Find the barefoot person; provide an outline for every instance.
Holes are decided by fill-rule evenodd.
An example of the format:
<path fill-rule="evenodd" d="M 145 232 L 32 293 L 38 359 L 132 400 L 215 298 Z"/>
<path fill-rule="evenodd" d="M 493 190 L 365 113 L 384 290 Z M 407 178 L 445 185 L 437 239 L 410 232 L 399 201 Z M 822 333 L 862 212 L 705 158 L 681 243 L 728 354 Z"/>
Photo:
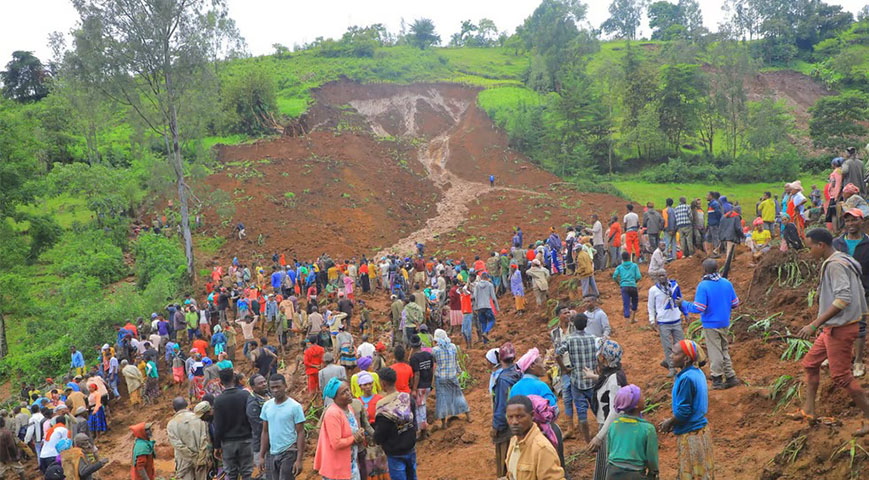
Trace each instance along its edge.
<path fill-rule="evenodd" d="M 851 372 L 851 354 L 853 344 L 859 333 L 859 322 L 864 319 L 867 312 L 867 305 L 860 276 L 860 264 L 851 257 L 834 249 L 832 235 L 826 229 L 814 229 L 807 233 L 807 241 L 812 257 L 822 261 L 818 291 L 818 317 L 800 330 L 798 336 L 807 338 L 820 331 L 811 348 L 801 362 L 807 377 L 807 389 L 804 408 L 795 415 L 813 421 L 815 417 L 815 401 L 820 381 L 820 367 L 825 358 L 829 360 L 830 373 L 834 383 L 847 391 L 858 408 L 863 411 L 864 421 L 855 436 L 863 436 L 869 432 L 865 419 L 869 417 L 869 402 L 865 393 Z"/>

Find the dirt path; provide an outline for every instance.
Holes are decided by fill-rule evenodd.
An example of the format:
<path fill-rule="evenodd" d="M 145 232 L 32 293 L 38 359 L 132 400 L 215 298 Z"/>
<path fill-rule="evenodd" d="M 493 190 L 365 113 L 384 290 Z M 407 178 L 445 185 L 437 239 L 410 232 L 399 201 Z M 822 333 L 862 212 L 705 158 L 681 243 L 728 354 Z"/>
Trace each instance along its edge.
<path fill-rule="evenodd" d="M 374 134 L 385 138 L 398 126 L 402 135 L 414 136 L 422 132 L 416 116 L 423 111 L 435 113 L 438 117 L 449 121 L 446 131 L 439 133 L 418 149 L 417 156 L 435 187 L 441 190 L 442 196 L 436 207 L 436 215 L 428 219 L 423 226 L 392 245 L 380 251 L 378 255 L 414 251 L 417 243 L 426 243 L 454 229 L 456 225 L 467 219 L 470 203 L 486 193 L 496 191 L 538 195 L 540 192 L 510 187 L 492 187 L 480 182 L 469 181 L 458 176 L 446 167 L 450 158 L 450 145 L 453 134 L 459 130 L 462 119 L 467 113 L 472 103 L 469 99 L 444 98 L 437 89 L 431 88 L 425 93 L 404 93 L 384 98 L 349 101 L 350 105 L 367 120 Z M 390 122 L 389 126 L 385 125 L 386 120 Z"/>

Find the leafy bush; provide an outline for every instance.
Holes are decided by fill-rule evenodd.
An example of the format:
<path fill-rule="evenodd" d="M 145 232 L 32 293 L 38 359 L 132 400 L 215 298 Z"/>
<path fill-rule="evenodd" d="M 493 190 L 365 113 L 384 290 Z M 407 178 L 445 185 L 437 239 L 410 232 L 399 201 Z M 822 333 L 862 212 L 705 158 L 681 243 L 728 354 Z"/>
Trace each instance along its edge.
<path fill-rule="evenodd" d="M 667 183 L 676 181 L 685 183 L 715 181 L 720 180 L 721 173 L 719 168 L 711 164 L 699 164 L 684 160 L 680 157 L 677 157 L 644 171 L 641 176 L 644 180 L 654 183 Z"/>
<path fill-rule="evenodd" d="M 240 133 L 254 136 L 263 134 L 274 133 L 274 123 L 272 115 L 277 111 L 276 92 L 275 82 L 272 76 L 261 68 L 252 68 L 244 71 L 239 75 L 228 81 L 224 92 L 223 109 L 230 119 L 229 129 L 233 133 Z"/>
<path fill-rule="evenodd" d="M 110 238 L 103 231 L 95 230 L 90 230 L 82 233 L 68 232 L 62 237 L 60 242 L 45 253 L 43 259 L 52 262 L 51 269 L 61 276 L 68 277 L 77 274 L 98 279 L 103 286 L 127 276 L 128 271 L 121 248 L 113 244 Z"/>
<path fill-rule="evenodd" d="M 136 258 L 135 273 L 139 290 L 146 290 L 150 283 L 160 276 L 166 276 L 169 283 L 173 285 L 180 285 L 184 278 L 186 271 L 186 264 L 185 255 L 177 243 L 160 235 L 144 234 L 139 237 L 134 245 L 133 251 Z"/>

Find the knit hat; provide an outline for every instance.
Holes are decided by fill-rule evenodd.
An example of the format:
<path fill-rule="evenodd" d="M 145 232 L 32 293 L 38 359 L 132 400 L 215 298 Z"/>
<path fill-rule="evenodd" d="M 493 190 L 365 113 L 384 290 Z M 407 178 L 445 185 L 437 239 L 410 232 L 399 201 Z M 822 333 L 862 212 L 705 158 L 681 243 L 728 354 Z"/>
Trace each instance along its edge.
<path fill-rule="evenodd" d="M 498 352 L 500 360 L 511 360 L 515 358 L 515 348 L 511 342 L 506 342 L 500 347 Z"/>

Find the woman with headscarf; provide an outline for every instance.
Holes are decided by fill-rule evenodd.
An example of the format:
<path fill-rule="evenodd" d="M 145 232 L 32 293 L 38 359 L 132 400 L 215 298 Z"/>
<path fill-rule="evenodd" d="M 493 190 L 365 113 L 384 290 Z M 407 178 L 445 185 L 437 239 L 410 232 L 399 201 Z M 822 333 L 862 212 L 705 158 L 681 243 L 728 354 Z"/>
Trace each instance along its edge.
<path fill-rule="evenodd" d="M 557 452 L 562 469 L 565 469 L 563 434 L 560 427 L 554 422 L 558 415 L 558 411 L 557 407 L 550 404 L 549 400 L 537 395 L 526 395 L 531 401 L 533 407 L 532 418 L 546 438 L 550 441 Z"/>
<path fill-rule="evenodd" d="M 644 403 L 639 387 L 633 384 L 622 387 L 616 394 L 613 407 L 619 414 L 618 418 L 611 424 L 607 437 L 608 462 L 606 479 L 631 480 L 644 480 L 658 477 L 658 446 L 657 437 L 654 425 L 643 419 L 641 413 L 644 407 Z"/>
<path fill-rule="evenodd" d="M 363 260 L 360 264 L 359 271 L 358 270 L 359 275 L 360 283 L 363 293 L 368 293 L 370 290 L 371 282 L 371 278 L 369 275 L 369 264 Z"/>
<path fill-rule="evenodd" d="M 550 405 L 557 409 L 557 398 L 548 384 L 540 379 L 546 376 L 546 369 L 543 360 L 537 348 L 532 348 L 521 357 L 516 363 L 523 375 L 520 380 L 516 382 L 510 390 L 508 398 L 518 395 L 535 395 L 546 399 Z"/>
<path fill-rule="evenodd" d="M 858 187 L 852 184 L 847 184 L 843 190 L 843 194 L 844 202 L 843 200 L 841 211 L 844 212 L 854 208 L 858 208 L 864 213 L 864 217 L 869 217 L 869 205 L 867 202 L 859 193 Z"/>
<path fill-rule="evenodd" d="M 357 366 L 359 367 L 360 371 L 352 375 L 350 381 L 351 392 L 354 397 L 361 397 L 363 390 L 359 381 L 363 373 L 369 374 L 372 378 L 372 393 L 377 394 L 381 392 L 381 387 L 377 373 L 371 368 L 373 363 L 372 357 L 360 357 L 357 361 Z"/>
<path fill-rule="evenodd" d="M 464 413 L 469 424 L 471 420 L 471 413 L 459 382 L 459 368 L 458 359 L 459 351 L 445 331 L 439 328 L 435 332 L 434 339 L 437 344 L 432 351 L 435 363 L 434 367 L 435 391 L 435 418 L 440 419 L 442 428 L 446 426 L 447 419 Z"/>
<path fill-rule="evenodd" d="M 395 384 L 397 380 L 396 372 L 391 368 L 387 367 L 378 371 L 384 391 L 384 397 L 377 403 L 374 439 L 381 446 L 387 456 L 390 478 L 416 478 L 416 453 L 415 449 L 416 437 L 416 429 L 415 408 L 411 395 L 397 390 Z"/>
<path fill-rule="evenodd" d="M 323 399 L 330 398 L 334 401 L 325 411 L 322 419 L 314 462 L 314 469 L 321 475 L 324 480 L 361 480 L 357 459 L 357 445 L 362 443 L 364 439 L 364 434 L 355 416 L 350 408 L 353 398 L 348 384 L 336 378 L 332 378 L 323 390 Z"/>
<path fill-rule="evenodd" d="M 362 478 L 377 480 L 389 480 L 386 456 L 382 449 L 373 441 L 373 435 L 366 435 L 366 443 L 360 454 L 359 461 Z M 383 397 L 374 391 L 374 373 L 363 370 L 353 377 L 358 380 L 358 386 L 360 394 L 356 396 L 356 401 L 361 403 L 362 413 L 366 418 L 367 422 L 372 428 L 375 424 L 377 402 Z"/>
<path fill-rule="evenodd" d="M 447 419 L 465 413 L 467 421 L 471 422 L 469 408 L 461 388 L 459 381 L 458 349 L 451 341 L 445 331 L 437 328 L 434 335 L 434 339 L 437 345 L 432 352 L 435 361 L 434 372 L 436 397 L 436 418 L 441 420 L 441 426 L 445 429 Z"/>
<path fill-rule="evenodd" d="M 671 360 L 680 371 L 675 378 L 672 390 L 672 408 L 673 416 L 661 423 L 660 428 L 663 432 L 673 431 L 676 436 L 678 465 L 678 478 L 682 480 L 698 480 L 713 478 L 715 470 L 713 457 L 711 436 L 707 428 L 708 392 L 706 378 L 701 368 L 705 363 L 704 351 L 694 342 L 686 339 L 673 346 Z"/>
<path fill-rule="evenodd" d="M 593 479 L 598 480 L 607 479 L 607 457 L 608 459 L 606 436 L 610 426 L 617 416 L 612 406 L 619 388 L 627 384 L 627 380 L 621 364 L 623 350 L 617 342 L 607 339 L 602 342 L 599 348 L 598 359 L 598 372 L 596 373 L 585 367 L 582 375 L 595 381 L 591 407 L 596 416 L 596 421 L 601 426 L 586 448 L 590 451 L 597 451 L 596 463 Z"/>
<path fill-rule="evenodd" d="M 94 440 L 98 439 L 102 433 L 107 430 L 107 424 L 105 410 L 104 406 L 102 404 L 102 398 L 99 392 L 96 384 L 92 383 L 88 385 L 89 394 L 88 402 L 91 407 L 91 410 L 88 421 L 89 428 L 93 435 Z"/>
<path fill-rule="evenodd" d="M 781 244 L 781 250 L 785 252 L 788 248 L 796 250 L 801 250 L 804 246 L 799 236 L 797 228 L 791 221 L 791 217 L 786 213 L 782 213 L 780 219 L 782 226 L 782 237 L 784 240 Z"/>
<path fill-rule="evenodd" d="M 525 291 L 521 272 L 516 263 L 511 263 L 510 268 L 511 268 L 510 283 L 511 292 L 514 298 L 515 308 L 518 315 L 524 313 L 525 309 Z"/>
<path fill-rule="evenodd" d="M 797 229 L 799 235 L 801 239 L 805 239 L 805 219 L 803 216 L 803 212 L 807 200 L 803 193 L 803 188 L 800 181 L 798 180 L 786 185 L 786 189 L 788 189 L 791 195 L 788 200 L 786 213 L 790 215 Z"/>

